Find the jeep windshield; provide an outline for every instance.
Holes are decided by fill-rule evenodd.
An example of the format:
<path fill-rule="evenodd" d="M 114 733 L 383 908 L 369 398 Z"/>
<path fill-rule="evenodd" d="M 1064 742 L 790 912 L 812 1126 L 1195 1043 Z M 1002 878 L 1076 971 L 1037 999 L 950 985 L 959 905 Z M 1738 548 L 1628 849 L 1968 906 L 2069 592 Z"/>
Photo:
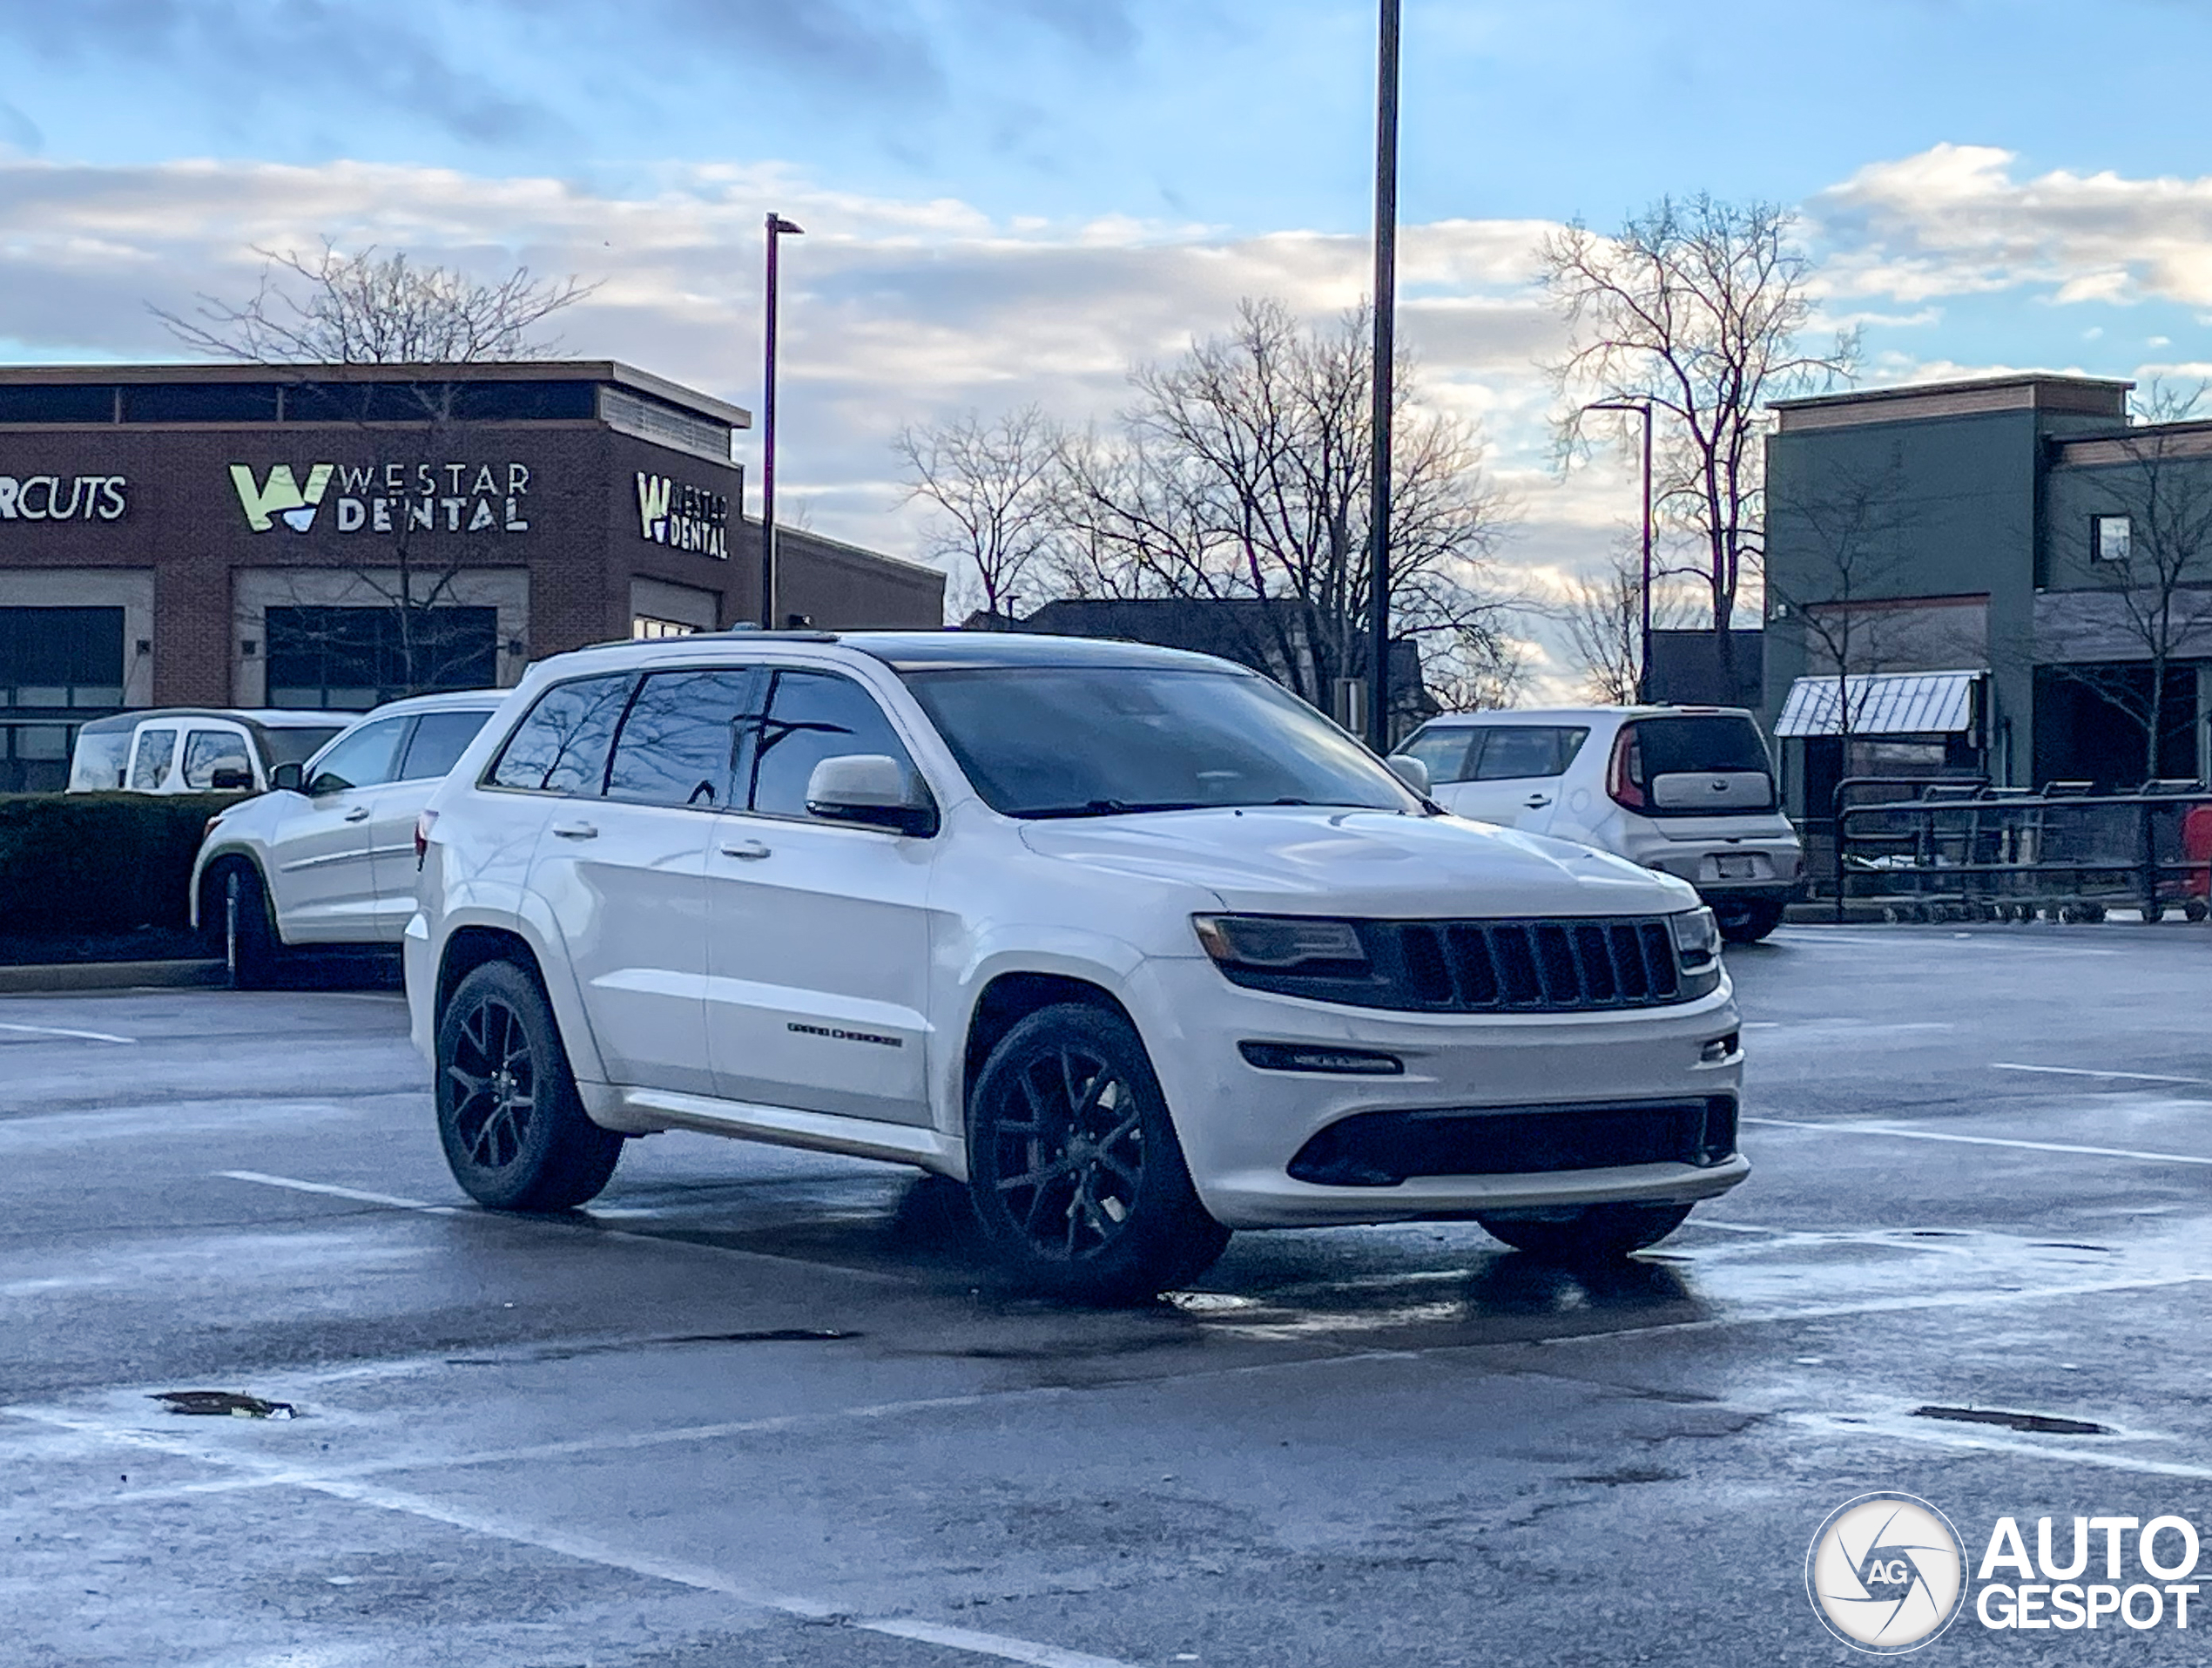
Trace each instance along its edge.
<path fill-rule="evenodd" d="M 1357 742 L 1282 688 L 1254 674 L 1169 667 L 1013 666 L 909 670 L 904 679 L 984 800 L 1001 814 L 1019 818 L 1083 817 L 1227 807 L 1306 805 L 1419 814 L 1424 804 Z"/>

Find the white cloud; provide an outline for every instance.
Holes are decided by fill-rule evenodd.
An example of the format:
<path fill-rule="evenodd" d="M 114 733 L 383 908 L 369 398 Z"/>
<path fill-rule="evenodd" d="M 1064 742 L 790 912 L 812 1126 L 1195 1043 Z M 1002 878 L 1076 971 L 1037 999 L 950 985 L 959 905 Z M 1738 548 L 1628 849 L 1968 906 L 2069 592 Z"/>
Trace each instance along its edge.
<path fill-rule="evenodd" d="M 178 349 L 146 307 L 188 308 L 195 293 L 243 295 L 259 271 L 253 247 L 310 247 L 324 234 L 489 271 L 512 263 L 601 280 L 597 294 L 559 321 L 567 352 L 621 357 L 746 405 L 758 403 L 761 215 L 770 204 L 807 228 L 785 248 L 783 477 L 823 530 L 890 548 L 912 547 L 887 443 L 895 429 L 971 406 L 991 409 L 1035 401 L 1070 419 L 1107 415 L 1127 397 L 1127 368 L 1228 324 L 1241 297 L 1271 295 L 1312 316 L 1356 305 L 1371 271 L 1365 238 L 1292 231 L 1237 239 L 1200 226 L 1127 219 L 999 221 L 953 198 L 909 201 L 839 192 L 776 165 L 668 167 L 637 196 L 601 195 L 557 179 L 355 163 L 307 167 L 194 160 L 119 168 L 0 159 L 0 334 L 25 358 L 92 350 L 116 358 L 172 356 Z M 1402 334 L 1420 358 L 1433 404 L 1482 423 L 1501 470 L 1538 523 L 1603 528 L 1624 492 L 1578 476 L 1561 486 L 1547 475 L 1548 390 L 1533 361 L 1556 348 L 1558 327 L 1533 284 L 1533 249 L 1543 223 L 1454 219 L 1404 229 Z"/>
<path fill-rule="evenodd" d="M 2154 297 L 2195 305 L 2212 303 L 2212 177 L 2128 179 L 2109 172 L 2085 175 L 2062 170 L 2020 178 L 2015 153 L 1993 147 L 1945 144 L 1905 159 L 1871 164 L 1811 200 L 1807 210 L 1830 253 L 1824 279 L 1830 294 L 1842 297 L 1880 296 L 1911 307 L 1939 298 L 2022 289 L 2045 291 L 2058 304 L 2134 301 Z"/>

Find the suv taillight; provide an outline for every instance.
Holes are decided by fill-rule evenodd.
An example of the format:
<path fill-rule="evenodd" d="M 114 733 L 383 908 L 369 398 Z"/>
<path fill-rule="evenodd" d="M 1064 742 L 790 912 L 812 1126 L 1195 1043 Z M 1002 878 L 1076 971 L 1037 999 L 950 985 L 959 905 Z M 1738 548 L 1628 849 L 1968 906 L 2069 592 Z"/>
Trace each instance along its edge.
<path fill-rule="evenodd" d="M 419 814 L 414 834 L 414 848 L 419 871 L 426 856 L 429 834 L 437 817 L 437 812 L 426 809 Z"/>
<path fill-rule="evenodd" d="M 1632 779 L 1630 761 L 1635 741 L 1635 726 L 1629 724 L 1620 731 L 1615 741 L 1608 772 L 1607 790 L 1609 797 L 1624 808 L 1641 811 L 1646 807 L 1647 800 L 1642 788 Z"/>

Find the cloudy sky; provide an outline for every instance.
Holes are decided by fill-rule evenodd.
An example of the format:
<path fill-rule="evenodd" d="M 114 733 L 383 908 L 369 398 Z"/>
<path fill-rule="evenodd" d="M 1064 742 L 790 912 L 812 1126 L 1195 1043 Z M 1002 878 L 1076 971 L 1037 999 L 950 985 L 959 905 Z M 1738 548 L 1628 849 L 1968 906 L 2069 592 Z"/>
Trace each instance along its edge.
<path fill-rule="evenodd" d="M 1070 418 L 1111 411 L 1129 367 L 1224 326 L 1240 295 L 1271 294 L 1318 315 L 1356 301 L 1367 270 L 1372 7 L 1304 0 L 0 0 L 0 356 L 24 361 L 175 356 L 148 307 L 250 287 L 256 246 L 376 243 L 496 273 L 518 262 L 602 285 L 563 326 L 570 351 L 618 357 L 757 406 L 759 222 L 772 206 L 807 227 L 786 264 L 784 481 L 819 530 L 900 550 L 917 540 L 886 441 L 901 423 L 1035 400 Z M 2212 127 L 2202 114 L 2212 10 L 2202 0 L 1407 0 L 1404 134 L 1405 322 L 1434 401 L 1478 420 L 1524 515 L 1502 557 L 1536 589 L 1600 562 L 1633 503 L 1633 480 L 1605 459 L 1563 483 L 1548 469 L 1548 389 L 1531 365 L 1557 338 L 1529 279 L 1534 240 L 1571 217 L 1603 227 L 1665 192 L 1791 203 L 1822 267 L 1825 315 L 1865 327 L 1868 382 L 2032 367 L 2143 377 L 2212 363 Z"/>

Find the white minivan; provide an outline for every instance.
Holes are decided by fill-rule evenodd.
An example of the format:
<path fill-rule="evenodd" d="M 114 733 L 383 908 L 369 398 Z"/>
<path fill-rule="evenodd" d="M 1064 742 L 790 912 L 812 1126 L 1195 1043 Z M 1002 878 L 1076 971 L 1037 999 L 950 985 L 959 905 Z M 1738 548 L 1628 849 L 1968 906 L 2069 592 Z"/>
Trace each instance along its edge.
<path fill-rule="evenodd" d="M 1425 726 L 1401 748 L 1428 768 L 1431 796 L 1458 815 L 1595 847 L 1694 884 L 1730 942 L 1753 942 L 1770 934 L 1803 885 L 1803 852 L 1795 828 L 1780 810 L 1771 757 L 1751 715 L 1743 709 L 1699 706 L 1590 707 L 1484 712 L 1442 716 Z"/>

